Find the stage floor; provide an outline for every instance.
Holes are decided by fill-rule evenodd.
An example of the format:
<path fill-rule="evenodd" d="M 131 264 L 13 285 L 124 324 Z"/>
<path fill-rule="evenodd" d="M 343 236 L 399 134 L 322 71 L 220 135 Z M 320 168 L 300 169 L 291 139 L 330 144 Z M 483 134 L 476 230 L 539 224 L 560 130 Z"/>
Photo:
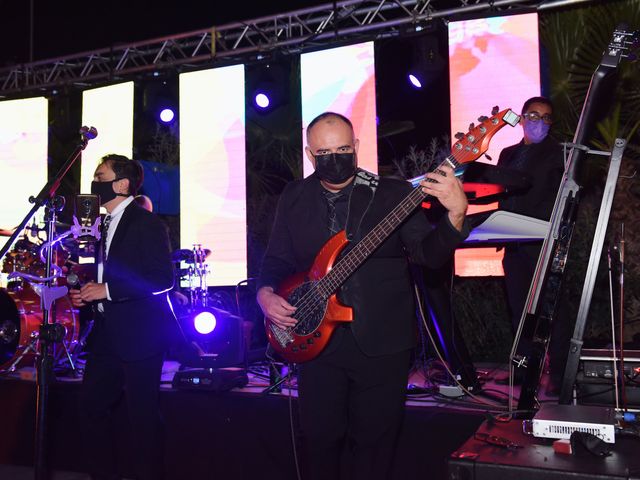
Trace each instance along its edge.
<path fill-rule="evenodd" d="M 297 446 L 300 444 L 298 426 L 295 388 L 284 388 L 282 393 L 266 394 L 261 393 L 268 384 L 267 371 L 255 366 L 250 368 L 250 382 L 245 388 L 224 392 L 177 390 L 171 387 L 170 381 L 177 368 L 175 362 L 165 362 L 161 395 L 161 407 L 166 427 L 166 478 L 267 479 L 290 480 L 297 479 L 291 435 L 291 418 Z M 507 387 L 493 384 L 492 377 L 504 373 L 504 369 L 494 365 L 477 365 L 478 370 L 487 373 L 484 387 L 492 397 L 479 395 L 477 399 L 467 396 L 454 398 L 431 392 L 424 375 L 432 380 L 440 374 L 434 366 L 414 372 L 410 378 L 406 414 L 400 439 L 395 479 L 445 479 L 447 458 L 473 434 L 489 412 L 498 412 L 504 408 L 497 399 L 506 398 Z M 32 465 L 35 409 L 35 388 L 32 369 L 23 369 L 12 376 L 0 379 L 0 408 L 3 425 L 0 441 L 0 478 L 19 479 L 25 469 L 9 470 Z M 81 472 L 84 468 L 79 441 L 77 407 L 81 378 L 62 377 L 50 388 L 48 447 L 51 467 L 60 471 L 56 480 L 85 480 L 83 475 L 63 472 Z M 131 449 L 128 443 L 129 431 L 125 408 L 119 404 L 114 417 L 114 436 L 116 443 L 119 470 L 126 476 L 131 470 Z"/>

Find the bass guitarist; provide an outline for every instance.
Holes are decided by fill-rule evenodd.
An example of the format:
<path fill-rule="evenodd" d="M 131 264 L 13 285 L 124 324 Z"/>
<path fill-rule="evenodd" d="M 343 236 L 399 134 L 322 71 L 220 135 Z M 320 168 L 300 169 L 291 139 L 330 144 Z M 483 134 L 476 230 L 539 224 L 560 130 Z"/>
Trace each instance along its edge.
<path fill-rule="evenodd" d="M 349 479 L 385 479 L 391 476 L 396 443 L 403 416 L 405 396 L 411 351 L 416 344 L 414 300 L 408 261 L 435 268 L 448 261 L 456 246 L 469 234 L 465 219 L 467 201 L 460 182 L 451 168 L 444 166 L 421 183 L 424 192 L 438 199 L 449 213 L 433 228 L 418 209 L 357 269 L 338 291 L 338 300 L 354 309 L 353 321 L 335 330 L 328 345 L 320 355 L 300 366 L 298 382 L 301 427 L 304 439 L 306 479 L 340 479 L 341 458 L 345 445 L 349 450 L 350 464 L 348 474 Z M 291 182 L 280 197 L 269 244 L 263 263 L 258 287 L 257 300 L 266 317 L 284 330 L 297 324 L 296 309 L 275 291 L 281 282 L 292 274 L 308 270 L 318 252 L 331 236 L 344 228 L 351 243 L 357 242 L 405 198 L 412 188 L 407 182 L 375 176 L 357 169 L 358 142 L 351 121 L 338 113 L 326 112 L 315 118 L 308 126 L 306 153 L 316 172 L 307 178 Z M 363 175 L 369 182 L 357 182 Z"/>

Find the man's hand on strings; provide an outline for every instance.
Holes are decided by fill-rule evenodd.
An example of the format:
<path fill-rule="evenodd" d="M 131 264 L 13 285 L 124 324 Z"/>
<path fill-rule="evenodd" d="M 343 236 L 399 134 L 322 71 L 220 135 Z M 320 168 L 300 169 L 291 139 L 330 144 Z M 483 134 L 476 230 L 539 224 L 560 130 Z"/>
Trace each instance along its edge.
<path fill-rule="evenodd" d="M 441 165 L 437 170 L 426 175 L 426 179 L 420 182 L 423 192 L 438 199 L 441 204 L 447 209 L 450 222 L 459 232 L 462 228 L 468 205 L 467 199 L 462 186 L 462 182 L 456 177 L 453 169 L 449 166 L 445 165 Z"/>
<path fill-rule="evenodd" d="M 297 324 L 297 320 L 292 317 L 297 308 L 291 305 L 282 297 L 276 294 L 271 287 L 263 287 L 259 289 L 257 296 L 257 301 L 262 310 L 264 315 L 271 321 L 281 328 L 286 328 L 295 326 Z"/>

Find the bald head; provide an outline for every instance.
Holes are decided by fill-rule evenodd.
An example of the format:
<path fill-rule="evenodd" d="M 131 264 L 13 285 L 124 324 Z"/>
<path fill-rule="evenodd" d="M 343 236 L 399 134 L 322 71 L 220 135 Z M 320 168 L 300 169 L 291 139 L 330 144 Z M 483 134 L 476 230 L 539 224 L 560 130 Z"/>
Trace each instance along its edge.
<path fill-rule="evenodd" d="M 355 139 L 355 135 L 352 122 L 345 116 L 335 112 L 324 112 L 316 117 L 311 121 L 307 127 L 306 135 L 307 139 L 307 143 L 309 143 L 312 130 L 320 123 L 325 124 L 329 127 L 339 126 L 338 125 L 342 126 L 346 125 L 351 132 L 353 138 Z"/>

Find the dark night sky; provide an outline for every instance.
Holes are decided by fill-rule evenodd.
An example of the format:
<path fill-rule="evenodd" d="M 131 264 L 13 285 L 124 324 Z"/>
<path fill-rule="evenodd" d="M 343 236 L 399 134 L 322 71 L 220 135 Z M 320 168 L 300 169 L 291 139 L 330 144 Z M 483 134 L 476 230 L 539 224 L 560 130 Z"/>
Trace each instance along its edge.
<path fill-rule="evenodd" d="M 0 0 L 0 67 L 29 61 L 30 27 L 30 3 L 34 2 L 34 61 L 101 48 L 116 44 L 142 40 L 220 25 L 240 20 L 245 20 L 327 3 L 327 0 L 265 0 L 255 1 L 183 0 L 162 2 L 146 0 L 91 0 L 82 2 L 66 0 Z"/>

